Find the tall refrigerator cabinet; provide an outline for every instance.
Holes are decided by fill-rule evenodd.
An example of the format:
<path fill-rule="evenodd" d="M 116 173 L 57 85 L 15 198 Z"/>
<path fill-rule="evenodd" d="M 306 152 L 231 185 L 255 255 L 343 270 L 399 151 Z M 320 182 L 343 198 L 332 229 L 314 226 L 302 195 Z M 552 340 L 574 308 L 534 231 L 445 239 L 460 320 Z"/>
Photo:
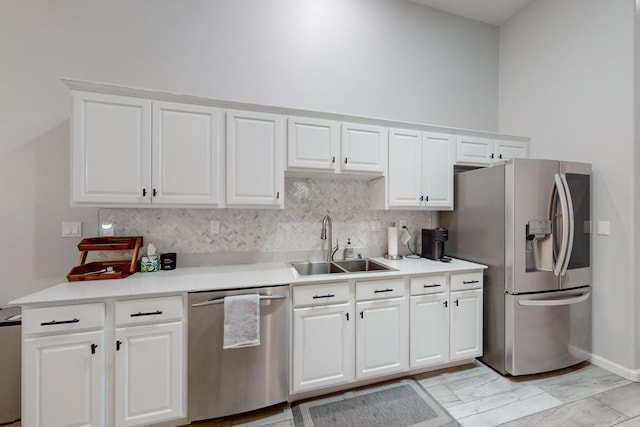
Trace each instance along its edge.
<path fill-rule="evenodd" d="M 573 365 L 590 358 L 591 345 L 591 164 L 548 160 L 514 159 L 502 165 L 462 172 L 455 175 L 455 211 L 442 213 L 439 222 L 450 230 L 446 254 L 488 265 L 484 279 L 484 354 L 481 360 L 502 374 L 523 375 L 551 371 Z"/>

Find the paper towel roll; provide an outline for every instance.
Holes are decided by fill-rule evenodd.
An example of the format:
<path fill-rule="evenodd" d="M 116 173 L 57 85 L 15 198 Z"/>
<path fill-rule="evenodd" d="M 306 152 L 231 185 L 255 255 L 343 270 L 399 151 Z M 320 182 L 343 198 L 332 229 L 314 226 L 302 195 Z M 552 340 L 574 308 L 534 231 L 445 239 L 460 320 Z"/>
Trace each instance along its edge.
<path fill-rule="evenodd" d="M 394 257 L 398 255 L 398 231 L 397 227 L 388 227 L 388 255 Z"/>

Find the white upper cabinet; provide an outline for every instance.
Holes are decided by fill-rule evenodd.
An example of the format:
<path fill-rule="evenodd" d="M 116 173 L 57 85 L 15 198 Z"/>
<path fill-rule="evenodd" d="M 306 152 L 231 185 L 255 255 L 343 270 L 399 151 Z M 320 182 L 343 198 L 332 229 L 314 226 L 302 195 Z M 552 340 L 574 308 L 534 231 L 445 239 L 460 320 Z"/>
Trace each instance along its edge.
<path fill-rule="evenodd" d="M 501 163 L 507 160 L 515 158 L 524 158 L 528 157 L 528 142 L 508 140 L 496 140 L 480 137 L 456 136 L 456 164 L 462 165 L 481 166 L 489 166 L 497 163 Z"/>
<path fill-rule="evenodd" d="M 421 205 L 420 200 L 422 193 L 422 164 L 423 160 L 422 153 L 422 133 L 417 131 L 395 129 L 391 129 L 389 135 L 389 158 L 388 189 L 389 198 L 388 203 L 389 207 L 418 207 Z"/>
<path fill-rule="evenodd" d="M 227 206 L 241 206 L 284 208 L 284 170 L 282 162 L 285 135 L 284 130 L 284 120 L 282 116 L 272 114 L 244 111 L 228 110 L 226 118 L 226 131 L 227 169 L 226 174 Z"/>
<path fill-rule="evenodd" d="M 72 203 L 80 205 L 135 205 L 146 206 L 150 204 L 169 205 L 198 205 L 217 206 L 221 201 L 222 148 L 221 137 L 223 131 L 220 111 L 214 108 L 183 104 L 162 102 L 130 97 L 89 92 L 75 92 L 73 98 Z"/>
<path fill-rule="evenodd" d="M 339 171 L 338 162 L 340 155 L 340 127 L 338 122 L 304 117 L 288 117 L 288 135 L 287 166 L 288 170 L 299 168 L 332 173 Z"/>
<path fill-rule="evenodd" d="M 137 204 L 150 202 L 151 174 L 151 101 L 144 99 L 88 92 L 74 92 L 73 98 L 72 139 L 72 202 L 94 204 Z"/>
<path fill-rule="evenodd" d="M 306 117 L 288 117 L 287 156 L 287 172 L 297 175 L 306 174 L 314 175 L 339 174 L 368 177 L 382 176 L 386 171 L 387 131 L 384 127 L 352 123 L 341 123 L 337 121 L 317 119 Z"/>
<path fill-rule="evenodd" d="M 341 169 L 345 171 L 373 173 L 381 175 L 386 172 L 387 154 L 387 129 L 383 127 L 351 123 L 342 123 L 341 156 Z"/>
<path fill-rule="evenodd" d="M 453 208 L 453 136 L 445 134 L 428 133 L 411 130 L 399 129 L 391 129 L 389 133 L 389 167 L 387 179 L 387 189 L 383 188 L 386 180 L 382 179 L 372 183 L 372 193 L 372 202 L 375 208 L 389 208 L 412 209 L 435 209 L 444 210 Z M 387 199 L 385 204 L 382 194 L 386 189 Z"/>
<path fill-rule="evenodd" d="M 495 160 L 499 161 L 502 160 L 507 160 L 517 158 L 528 158 L 528 143 L 519 141 L 499 140 L 495 140 Z"/>
<path fill-rule="evenodd" d="M 198 204 L 217 205 L 221 199 L 221 176 L 220 172 L 223 161 L 222 145 L 223 125 L 219 109 L 208 107 L 153 101 L 152 161 L 152 203 L 181 204 Z"/>

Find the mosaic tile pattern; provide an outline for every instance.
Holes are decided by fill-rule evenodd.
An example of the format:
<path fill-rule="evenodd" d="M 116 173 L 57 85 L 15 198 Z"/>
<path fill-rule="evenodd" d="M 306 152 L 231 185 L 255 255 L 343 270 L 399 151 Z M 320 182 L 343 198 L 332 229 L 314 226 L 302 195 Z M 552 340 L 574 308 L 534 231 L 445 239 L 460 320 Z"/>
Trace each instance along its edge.
<path fill-rule="evenodd" d="M 178 266 L 212 265 L 293 260 L 321 259 L 324 241 L 320 240 L 322 216 L 329 214 L 332 218 L 334 244 L 337 238 L 341 247 L 335 258 L 342 258 L 343 249 L 349 237 L 356 252 L 366 256 L 380 256 L 387 252 L 387 228 L 391 222 L 405 221 L 414 238 L 411 243 L 412 247 L 419 242 L 420 229 L 431 227 L 433 215 L 429 212 L 399 211 L 377 211 L 369 209 L 369 184 L 365 181 L 337 179 L 285 178 L 285 208 L 281 210 L 255 209 L 156 209 L 148 208 L 100 209 L 100 221 L 115 221 L 117 235 L 143 235 L 146 243 L 153 242 L 159 252 L 178 252 Z M 220 234 L 209 235 L 209 221 L 220 221 Z M 407 246 L 399 243 L 399 254 L 408 254 Z"/>

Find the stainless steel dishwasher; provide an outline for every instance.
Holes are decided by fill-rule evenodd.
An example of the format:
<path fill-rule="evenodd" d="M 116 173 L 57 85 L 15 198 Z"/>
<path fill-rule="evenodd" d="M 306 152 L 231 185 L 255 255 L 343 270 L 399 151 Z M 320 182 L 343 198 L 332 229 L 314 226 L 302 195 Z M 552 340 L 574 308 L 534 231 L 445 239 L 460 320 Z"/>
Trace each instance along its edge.
<path fill-rule="evenodd" d="M 193 293 L 189 293 L 188 334 L 188 421 L 205 420 L 249 411 L 288 401 L 289 286 L 268 287 Z M 223 349 L 224 296 L 260 293 L 260 346 L 229 349 Z"/>

